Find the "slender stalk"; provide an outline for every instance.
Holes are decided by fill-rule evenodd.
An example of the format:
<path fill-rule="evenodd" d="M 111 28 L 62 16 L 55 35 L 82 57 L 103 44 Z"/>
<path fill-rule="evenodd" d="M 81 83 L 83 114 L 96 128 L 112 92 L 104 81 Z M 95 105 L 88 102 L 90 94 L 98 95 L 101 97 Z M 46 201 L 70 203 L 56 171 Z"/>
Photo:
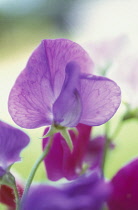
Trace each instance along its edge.
<path fill-rule="evenodd" d="M 105 140 L 103 152 L 103 156 L 101 168 L 102 175 L 104 178 L 104 171 L 106 159 L 109 145 L 110 144 L 110 140 L 108 136 L 109 135 L 109 131 L 110 125 L 108 121 L 105 125 Z"/>
<path fill-rule="evenodd" d="M 109 136 L 110 122 L 107 122 L 105 125 L 105 139 L 106 137 L 105 142 L 103 153 L 103 157 L 101 169 L 103 177 L 104 176 L 104 172 L 105 164 L 107 156 L 109 146 L 112 140 L 112 143 L 116 137 L 119 133 L 122 127 L 123 123 L 122 122 L 124 121 L 120 120 L 112 135 L 111 136 L 110 138 Z"/>
<path fill-rule="evenodd" d="M 26 185 L 21 201 L 21 205 L 20 206 L 21 208 L 16 209 L 18 210 L 22 209 L 22 206 L 24 201 L 26 197 L 32 182 L 36 172 L 40 164 L 44 159 L 49 152 L 53 141 L 53 136 L 50 136 L 50 138 L 48 144 L 47 144 L 45 149 L 34 165 L 32 169 L 28 179 Z"/>
<path fill-rule="evenodd" d="M 114 141 L 114 140 L 119 133 L 122 127 L 123 123 L 123 121 L 121 119 L 117 125 L 116 129 L 115 130 L 111 136 L 112 141 Z"/>
<path fill-rule="evenodd" d="M 15 198 L 16 206 L 16 210 L 20 209 L 19 208 L 20 200 L 19 195 L 16 184 L 13 186 L 13 187 Z"/>

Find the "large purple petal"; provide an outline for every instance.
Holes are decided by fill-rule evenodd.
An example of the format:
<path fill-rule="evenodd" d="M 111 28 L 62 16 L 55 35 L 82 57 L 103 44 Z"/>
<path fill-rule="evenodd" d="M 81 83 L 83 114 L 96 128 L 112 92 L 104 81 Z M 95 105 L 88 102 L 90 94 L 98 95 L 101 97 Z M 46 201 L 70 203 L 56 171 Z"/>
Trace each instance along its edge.
<path fill-rule="evenodd" d="M 69 131 L 73 142 L 73 151 L 71 152 L 67 144 L 61 135 L 58 133 L 54 135 L 54 139 L 53 144 L 47 156 L 44 160 L 48 177 L 51 180 L 55 181 L 63 177 L 64 177 L 70 180 L 75 178 L 78 177 L 82 169 L 83 160 L 85 155 L 87 151 L 88 141 L 89 143 L 90 137 L 91 127 L 86 125 L 80 124 L 79 123 L 77 127 L 78 131 L 78 135 L 76 135 L 73 131 Z M 45 147 L 47 143 L 49 138 L 45 138 L 43 141 L 43 148 Z M 43 134 L 47 133 L 48 128 L 47 128 Z"/>
<path fill-rule="evenodd" d="M 80 72 L 80 68 L 75 62 L 71 62 L 67 64 L 66 69 L 66 75 L 64 83 L 60 94 L 53 106 L 54 122 L 54 124 L 60 125 L 68 127 L 73 127 L 77 125 L 81 116 L 82 108 L 81 99 L 80 95 L 78 91 L 79 83 Z"/>
<path fill-rule="evenodd" d="M 80 70 L 83 74 L 84 72 L 89 73 L 92 71 L 93 64 L 90 58 L 86 52 L 77 44 L 69 40 L 63 39 L 57 39 L 55 40 L 43 40 L 33 53 L 30 58 L 25 68 L 19 76 L 16 81 L 11 91 L 9 98 L 9 111 L 13 119 L 16 123 L 22 127 L 29 128 L 34 128 L 39 127 L 45 125 L 51 125 L 53 120 L 52 106 L 55 101 L 60 94 L 65 77 L 65 69 L 68 62 L 72 61 L 76 61 L 80 67 Z"/>
<path fill-rule="evenodd" d="M 80 177 L 76 180 L 72 182 L 65 185 L 59 187 L 55 187 L 43 185 L 38 186 L 31 189 L 27 198 L 24 204 L 24 210 L 31 210 L 29 209 L 37 210 L 41 210 L 45 209 L 52 210 L 85 210 L 101 210 L 104 202 L 106 201 L 109 195 L 111 189 L 109 184 L 107 184 L 102 180 L 100 178 L 97 173 L 94 173 L 89 175 Z"/>
<path fill-rule="evenodd" d="M 80 94 L 82 98 L 82 102 L 83 110 L 80 122 L 81 123 L 89 125 L 94 126 L 100 125 L 106 122 L 114 115 L 118 108 L 120 104 L 121 100 L 121 94 L 120 89 L 115 82 L 104 77 L 96 76 L 87 76 L 83 75 L 81 78 L 81 87 Z"/>
<path fill-rule="evenodd" d="M 113 191 L 111 195 L 111 197 L 109 201 L 109 209 L 112 210 L 137 210 L 138 208 L 138 159 L 135 159 L 130 163 L 125 166 L 119 170 L 117 174 L 112 178 L 111 183 L 113 186 Z"/>
<path fill-rule="evenodd" d="M 25 133 L 20 130 L 13 127 L 1 121 L 0 122 L 0 169 L 0 177 L 3 173 L 2 170 L 5 170 L 5 172 L 7 168 L 15 162 L 20 160 L 20 152 L 21 152 L 23 148 L 27 146 L 29 142 L 29 138 Z"/>

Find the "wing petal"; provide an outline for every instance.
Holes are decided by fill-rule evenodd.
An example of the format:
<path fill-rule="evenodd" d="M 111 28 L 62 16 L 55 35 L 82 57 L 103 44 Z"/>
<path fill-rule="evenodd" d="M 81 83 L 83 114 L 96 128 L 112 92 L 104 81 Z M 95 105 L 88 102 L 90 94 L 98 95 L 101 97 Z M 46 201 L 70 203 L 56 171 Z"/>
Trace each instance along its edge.
<path fill-rule="evenodd" d="M 81 123 L 93 126 L 97 126 L 102 124 L 106 122 L 114 115 L 118 108 L 120 104 L 121 100 L 121 94 L 120 89 L 115 82 L 104 77 L 98 76 L 87 76 L 83 75 L 81 78 L 81 87 L 80 94 L 82 98 L 82 103 L 83 109 L 81 118 L 80 123 Z"/>

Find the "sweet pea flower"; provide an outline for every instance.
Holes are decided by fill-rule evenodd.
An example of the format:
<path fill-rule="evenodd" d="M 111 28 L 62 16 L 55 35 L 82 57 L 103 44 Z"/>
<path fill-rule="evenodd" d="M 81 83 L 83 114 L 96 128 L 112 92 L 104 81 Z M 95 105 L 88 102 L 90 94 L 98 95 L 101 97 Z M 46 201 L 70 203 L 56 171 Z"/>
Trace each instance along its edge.
<path fill-rule="evenodd" d="M 113 190 L 111 194 L 110 198 L 108 202 L 109 208 L 109 210 L 137 210 L 138 208 L 138 158 L 137 158 L 125 166 L 120 169 L 117 173 L 112 179 L 110 183 L 112 184 Z"/>
<path fill-rule="evenodd" d="M 36 128 L 42 126 L 48 126 L 53 125 L 57 127 L 75 127 L 79 122 L 90 126 L 103 124 L 113 116 L 120 104 L 120 88 L 111 80 L 103 77 L 91 75 L 93 68 L 93 63 L 88 54 L 77 44 L 69 40 L 63 39 L 57 39 L 55 40 L 43 40 L 39 46 L 35 50 L 32 54 L 25 68 L 17 79 L 10 93 L 8 105 L 10 114 L 12 118 L 19 126 L 27 128 Z"/>
<path fill-rule="evenodd" d="M 60 133 L 55 134 L 54 137 L 52 146 L 48 154 L 44 160 L 45 165 L 48 178 L 53 181 L 59 180 L 59 179 L 64 177 L 69 180 L 71 180 L 77 178 L 80 174 L 82 170 L 83 163 L 85 155 L 87 151 L 88 143 L 90 139 L 91 130 L 91 126 L 80 124 L 78 124 L 76 128 L 77 128 L 78 133 L 76 133 L 72 130 L 69 131 L 73 144 L 73 151 L 71 152 L 67 144 L 64 140 L 64 139 Z M 49 137 L 43 139 L 43 150 L 48 143 Z M 47 133 L 48 129 L 47 127 L 44 132 L 44 134 Z"/>
<path fill-rule="evenodd" d="M 97 172 L 94 172 L 94 173 L 87 175 L 80 176 L 79 178 L 72 182 L 56 187 L 52 186 L 40 185 L 41 186 L 32 187 L 24 203 L 24 205 L 23 210 L 31 210 L 29 209 L 38 210 L 46 209 L 55 210 L 88 210 L 101 210 L 105 201 L 107 200 L 111 191 L 111 189 L 110 185 L 104 182 L 100 177 Z"/>
<path fill-rule="evenodd" d="M 22 131 L 7 124 L 7 123 L 0 121 L 0 178 L 2 178 L 9 170 L 12 164 L 13 164 L 18 161 L 20 161 L 20 152 L 28 145 L 29 141 L 29 137 Z"/>

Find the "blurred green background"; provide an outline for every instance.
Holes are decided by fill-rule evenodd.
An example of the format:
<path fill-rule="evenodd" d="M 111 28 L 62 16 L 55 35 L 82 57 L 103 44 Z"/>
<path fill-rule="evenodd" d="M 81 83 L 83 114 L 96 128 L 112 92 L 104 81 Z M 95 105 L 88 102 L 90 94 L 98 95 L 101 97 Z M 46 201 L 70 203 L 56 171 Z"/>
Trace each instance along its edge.
<path fill-rule="evenodd" d="M 16 127 L 18 127 L 12 120 L 8 112 L 7 105 L 8 96 L 16 78 L 24 67 L 30 55 L 36 46 L 44 39 L 67 38 L 83 45 L 84 43 L 118 35 L 121 33 L 127 34 L 132 42 L 132 48 L 138 49 L 138 16 L 137 12 L 138 4 L 136 0 L 128 1 L 88 0 L 41 0 L 37 1 L 29 0 L 19 1 L 13 0 L 0 0 L 0 91 L 0 119 Z M 122 127 L 122 128 L 114 143 L 116 144 L 114 151 L 109 152 L 106 164 L 106 177 L 111 178 L 119 168 L 138 155 L 138 120 L 128 120 Z M 12 170 L 20 174 L 24 180 L 27 178 L 33 164 L 41 152 L 41 138 L 44 128 L 45 127 L 33 130 L 23 129 L 31 138 L 31 143 L 22 153 L 22 162 L 16 163 L 12 168 Z M 36 182 L 46 180 L 46 175 L 42 164 L 35 177 Z M 112 130 L 114 130 L 122 111 L 121 109 L 111 121 Z M 104 125 L 94 128 L 94 135 L 103 133 L 104 129 Z M 5 209 L 0 203 L 0 210 Z"/>

